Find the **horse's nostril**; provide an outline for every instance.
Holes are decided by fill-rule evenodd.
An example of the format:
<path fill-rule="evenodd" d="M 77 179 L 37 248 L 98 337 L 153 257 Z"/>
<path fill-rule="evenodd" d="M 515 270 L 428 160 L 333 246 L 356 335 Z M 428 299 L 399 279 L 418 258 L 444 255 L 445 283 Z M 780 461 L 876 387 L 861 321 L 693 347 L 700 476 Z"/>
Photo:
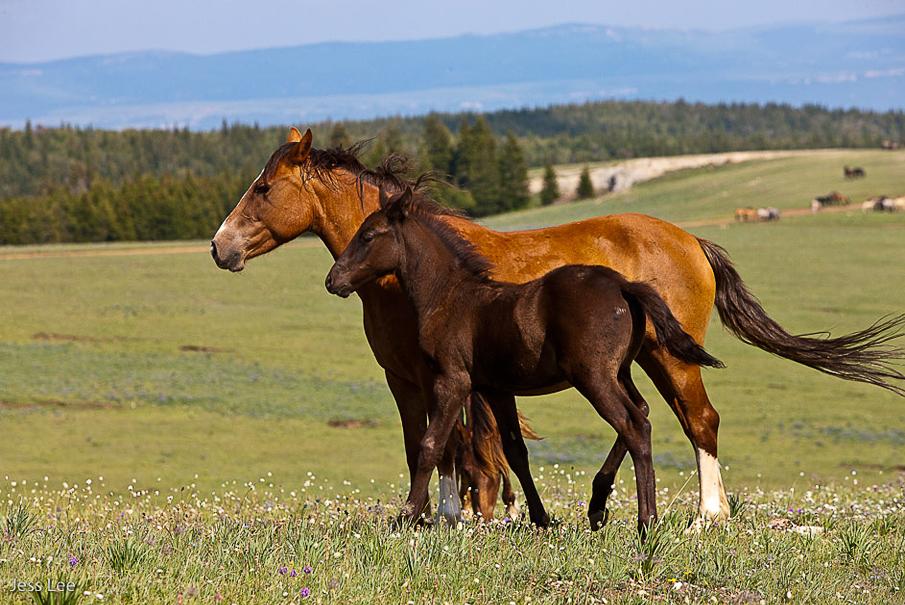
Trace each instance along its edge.
<path fill-rule="evenodd" d="M 216 244 L 214 240 L 211 240 L 210 247 L 210 252 L 212 257 L 215 261 L 218 259 L 217 250 Z"/>

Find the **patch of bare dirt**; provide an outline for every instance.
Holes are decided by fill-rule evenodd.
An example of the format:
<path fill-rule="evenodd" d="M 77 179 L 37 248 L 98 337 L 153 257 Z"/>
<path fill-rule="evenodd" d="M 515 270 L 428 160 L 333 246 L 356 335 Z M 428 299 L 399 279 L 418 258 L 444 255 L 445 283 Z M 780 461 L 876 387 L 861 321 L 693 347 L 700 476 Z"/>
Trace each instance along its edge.
<path fill-rule="evenodd" d="M 369 419 L 332 419 L 327 422 L 327 425 L 333 428 L 356 429 L 363 428 L 374 428 L 378 425 L 376 421 Z"/>
<path fill-rule="evenodd" d="M 4 400 L 0 400 L 0 409 L 13 410 L 25 410 L 55 408 L 80 409 L 111 409 L 117 407 L 115 404 L 107 402 L 85 401 L 68 402 L 60 400 L 49 399 L 30 402 L 20 402 Z"/>
<path fill-rule="evenodd" d="M 230 352 L 231 349 L 220 348 L 216 347 L 200 345 L 187 344 L 179 346 L 179 350 L 185 352 L 215 353 L 221 353 Z"/>
<path fill-rule="evenodd" d="M 88 336 L 75 335 L 43 332 L 39 332 L 32 335 L 33 340 L 72 342 L 99 342 L 100 339 Z"/>

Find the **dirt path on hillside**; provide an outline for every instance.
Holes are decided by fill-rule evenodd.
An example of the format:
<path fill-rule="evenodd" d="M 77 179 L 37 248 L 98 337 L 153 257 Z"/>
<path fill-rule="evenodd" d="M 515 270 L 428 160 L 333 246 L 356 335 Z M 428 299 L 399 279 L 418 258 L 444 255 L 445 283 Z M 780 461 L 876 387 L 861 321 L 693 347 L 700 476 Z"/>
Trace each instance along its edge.
<path fill-rule="evenodd" d="M 640 158 L 614 162 L 590 168 L 589 172 L 595 191 L 609 191 L 613 185 L 612 191 L 623 191 L 629 189 L 634 185 L 660 177 L 671 172 L 708 166 L 720 166 L 758 160 L 768 160 L 824 154 L 832 155 L 845 152 L 837 149 L 820 149 L 814 150 L 764 151 L 749 151 Z M 577 188 L 581 172 L 585 165 L 577 164 L 556 168 L 557 180 L 560 192 L 570 192 L 561 199 L 572 199 Z M 542 174 L 529 178 L 529 190 L 533 193 L 539 193 L 542 188 Z"/>
<path fill-rule="evenodd" d="M 683 228 L 689 228 L 707 226 L 724 226 L 736 223 L 734 216 L 724 217 L 717 218 L 675 222 L 676 225 Z M 810 208 L 795 208 L 781 211 L 781 218 L 811 216 L 815 214 Z M 851 204 L 847 206 L 833 206 L 821 209 L 818 214 L 850 212 L 861 209 L 855 204 Z M 750 224 L 757 224 L 767 222 L 765 221 L 755 221 Z"/>

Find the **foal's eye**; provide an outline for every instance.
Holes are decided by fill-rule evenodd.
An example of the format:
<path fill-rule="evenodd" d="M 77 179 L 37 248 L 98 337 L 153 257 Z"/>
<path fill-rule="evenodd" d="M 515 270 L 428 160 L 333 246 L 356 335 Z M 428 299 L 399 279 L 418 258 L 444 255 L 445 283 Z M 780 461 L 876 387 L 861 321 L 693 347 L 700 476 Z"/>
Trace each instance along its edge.
<path fill-rule="evenodd" d="M 369 242 L 373 240 L 374 238 L 374 232 L 372 231 L 365 231 L 367 232 L 362 233 L 361 238 L 364 242 Z"/>
<path fill-rule="evenodd" d="M 264 195 L 270 190 L 270 186 L 265 183 L 259 183 L 255 186 L 254 190 L 255 194 Z"/>

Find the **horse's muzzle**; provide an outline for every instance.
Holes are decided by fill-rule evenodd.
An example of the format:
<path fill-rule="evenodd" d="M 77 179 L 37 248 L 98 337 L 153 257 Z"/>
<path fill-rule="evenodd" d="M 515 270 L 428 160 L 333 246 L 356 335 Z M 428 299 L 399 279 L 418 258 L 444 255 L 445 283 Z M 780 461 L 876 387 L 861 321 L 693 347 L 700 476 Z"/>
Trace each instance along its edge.
<path fill-rule="evenodd" d="M 222 255 L 217 245 L 215 240 L 211 240 L 210 253 L 216 265 L 221 269 L 225 269 L 234 272 L 238 272 L 244 269 L 244 264 L 241 253 L 237 251 L 226 255 Z"/>
<path fill-rule="evenodd" d="M 354 290 L 350 284 L 341 282 L 341 281 L 334 278 L 332 269 L 325 279 L 325 288 L 332 294 L 345 298 L 349 297 Z"/>

